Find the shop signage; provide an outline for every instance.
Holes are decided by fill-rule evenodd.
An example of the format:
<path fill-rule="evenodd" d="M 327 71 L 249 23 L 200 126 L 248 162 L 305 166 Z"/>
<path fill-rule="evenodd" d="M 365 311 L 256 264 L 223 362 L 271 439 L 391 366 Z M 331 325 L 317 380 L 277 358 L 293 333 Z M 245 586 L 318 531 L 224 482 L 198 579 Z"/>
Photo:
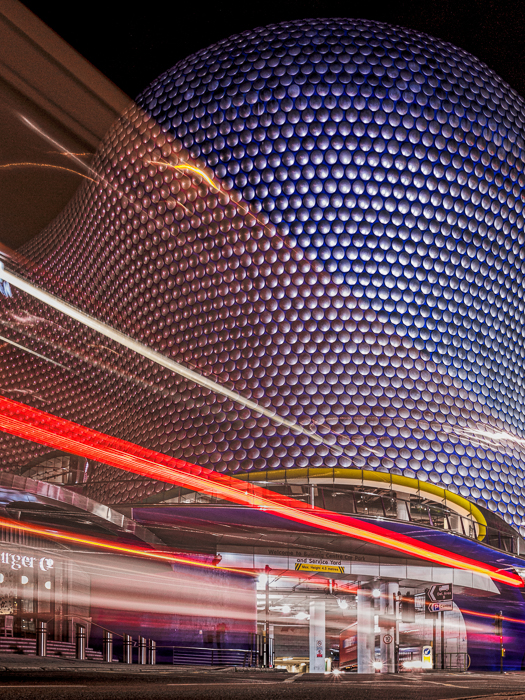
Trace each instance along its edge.
<path fill-rule="evenodd" d="M 43 571 L 46 572 L 53 568 L 54 563 L 53 559 L 42 557 L 41 558 L 30 556 L 15 554 L 8 552 L 0 552 L 0 560 L 2 564 L 6 564 L 13 570 L 18 570 L 22 568 L 38 568 Z"/>

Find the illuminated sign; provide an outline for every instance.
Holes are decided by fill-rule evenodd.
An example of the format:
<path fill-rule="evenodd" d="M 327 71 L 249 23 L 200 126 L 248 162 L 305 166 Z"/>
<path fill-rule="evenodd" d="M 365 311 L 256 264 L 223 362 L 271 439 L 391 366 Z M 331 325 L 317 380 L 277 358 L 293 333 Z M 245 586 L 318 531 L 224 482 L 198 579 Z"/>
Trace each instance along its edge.
<path fill-rule="evenodd" d="M 352 646 L 356 646 L 357 644 L 357 636 L 350 636 L 352 637 L 345 638 L 343 641 L 343 648 L 345 649 Z"/>
<path fill-rule="evenodd" d="M 22 568 L 35 568 L 35 564 L 36 562 L 36 567 L 45 572 L 53 568 L 54 560 L 46 557 L 37 558 L 37 557 L 15 554 L 8 552 L 0 552 L 0 560 L 2 564 L 6 564 L 13 570 L 18 570 Z"/>
<path fill-rule="evenodd" d="M 428 603 L 427 605 L 429 613 L 434 613 L 447 611 L 451 611 L 454 609 L 452 601 L 444 601 L 446 602 L 434 603 Z"/>
<path fill-rule="evenodd" d="M 432 646 L 426 645 L 422 647 L 422 668 L 433 668 L 433 659 Z"/>
<path fill-rule="evenodd" d="M 345 573 L 345 566 L 338 564 L 310 563 L 310 561 L 306 561 L 298 560 L 295 564 L 295 570 L 298 571 L 323 572 L 328 573 Z"/>

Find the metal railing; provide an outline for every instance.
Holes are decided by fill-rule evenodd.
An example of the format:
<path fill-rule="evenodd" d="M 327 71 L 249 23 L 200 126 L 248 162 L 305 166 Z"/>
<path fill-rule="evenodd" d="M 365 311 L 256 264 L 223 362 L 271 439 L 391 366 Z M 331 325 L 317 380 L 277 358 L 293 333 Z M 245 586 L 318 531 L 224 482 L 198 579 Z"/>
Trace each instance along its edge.
<path fill-rule="evenodd" d="M 471 515 L 464 515 L 453 510 L 444 503 L 430 502 L 423 496 L 412 495 L 409 499 L 399 498 L 394 490 L 390 493 L 383 491 L 372 492 L 371 488 L 340 485 L 323 485 L 315 484 L 316 494 L 316 505 L 343 514 L 398 521 L 405 521 L 432 528 L 452 532 L 476 541 L 482 528 L 485 533 L 483 543 L 510 554 L 519 554 L 519 537 L 508 530 L 500 529 L 489 523 L 482 525 Z M 179 487 L 177 495 L 169 500 L 169 505 L 221 505 L 224 501 L 218 496 L 211 496 Z M 269 488 L 276 493 L 292 497 L 299 501 L 311 503 L 310 484 L 275 483 Z"/>
<path fill-rule="evenodd" d="M 221 649 L 206 647 L 164 646 L 156 648 L 172 649 L 172 661 L 173 665 L 196 665 L 219 666 L 240 666 L 244 667 L 255 666 L 254 652 L 250 649 Z"/>
<path fill-rule="evenodd" d="M 444 654 L 445 658 L 445 669 L 449 670 L 453 670 L 461 672 L 466 672 L 470 666 L 471 660 L 469 655 L 465 652 L 458 652 L 448 653 L 448 652 Z"/>
<path fill-rule="evenodd" d="M 122 639 L 122 663 L 127 664 L 133 664 L 133 648 L 137 646 L 138 652 L 138 657 L 137 661 L 139 665 L 156 665 L 157 653 L 156 641 L 139 636 L 138 641 L 134 642 L 131 635 L 115 632 L 92 621 L 91 618 L 85 618 L 82 616 L 73 616 L 78 619 L 89 620 L 90 624 L 102 630 L 103 634 L 102 647 L 102 651 L 104 662 L 108 663 L 112 663 L 113 659 L 113 651 L 114 637 L 118 637 Z M 85 633 L 86 628 L 77 624 L 76 645 L 76 649 L 77 659 L 85 659 L 86 641 L 87 637 Z"/>

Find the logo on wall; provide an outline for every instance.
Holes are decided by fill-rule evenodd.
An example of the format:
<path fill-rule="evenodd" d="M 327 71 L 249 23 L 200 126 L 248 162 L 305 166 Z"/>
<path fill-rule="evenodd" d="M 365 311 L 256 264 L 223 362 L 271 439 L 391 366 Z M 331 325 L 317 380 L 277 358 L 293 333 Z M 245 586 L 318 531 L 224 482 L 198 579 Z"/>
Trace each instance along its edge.
<path fill-rule="evenodd" d="M 36 566 L 45 572 L 46 572 L 53 568 L 54 564 L 54 560 L 46 557 L 40 558 L 9 553 L 10 552 L 1 552 L 0 557 L 1 563 L 9 565 L 12 570 L 18 570 L 22 568 L 35 568 L 35 562 L 37 562 Z"/>

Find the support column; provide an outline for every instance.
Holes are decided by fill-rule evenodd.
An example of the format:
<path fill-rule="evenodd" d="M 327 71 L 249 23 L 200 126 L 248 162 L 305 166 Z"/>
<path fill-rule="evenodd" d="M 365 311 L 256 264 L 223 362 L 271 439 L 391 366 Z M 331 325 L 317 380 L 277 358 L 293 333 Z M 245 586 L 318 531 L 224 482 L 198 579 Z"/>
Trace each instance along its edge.
<path fill-rule="evenodd" d="M 309 673 L 325 673 L 325 668 L 326 645 L 325 638 L 325 600 L 312 600 L 310 604 L 309 650 L 310 667 Z"/>
<path fill-rule="evenodd" d="M 374 612 L 372 594 L 371 589 L 359 587 L 357 595 L 357 659 L 358 673 L 375 673 L 373 665 L 375 655 Z"/>
<path fill-rule="evenodd" d="M 264 665 L 267 669 L 273 666 L 271 661 L 272 657 L 270 637 L 270 569 L 268 565 L 265 568 L 266 579 L 265 586 L 265 614 L 264 637 Z"/>
<path fill-rule="evenodd" d="M 380 585 L 381 594 L 380 603 L 380 649 L 382 666 L 381 667 L 381 673 L 395 673 L 395 633 L 396 629 L 395 616 L 395 603 L 394 596 L 398 594 L 399 586 L 397 582 L 382 582 Z"/>

